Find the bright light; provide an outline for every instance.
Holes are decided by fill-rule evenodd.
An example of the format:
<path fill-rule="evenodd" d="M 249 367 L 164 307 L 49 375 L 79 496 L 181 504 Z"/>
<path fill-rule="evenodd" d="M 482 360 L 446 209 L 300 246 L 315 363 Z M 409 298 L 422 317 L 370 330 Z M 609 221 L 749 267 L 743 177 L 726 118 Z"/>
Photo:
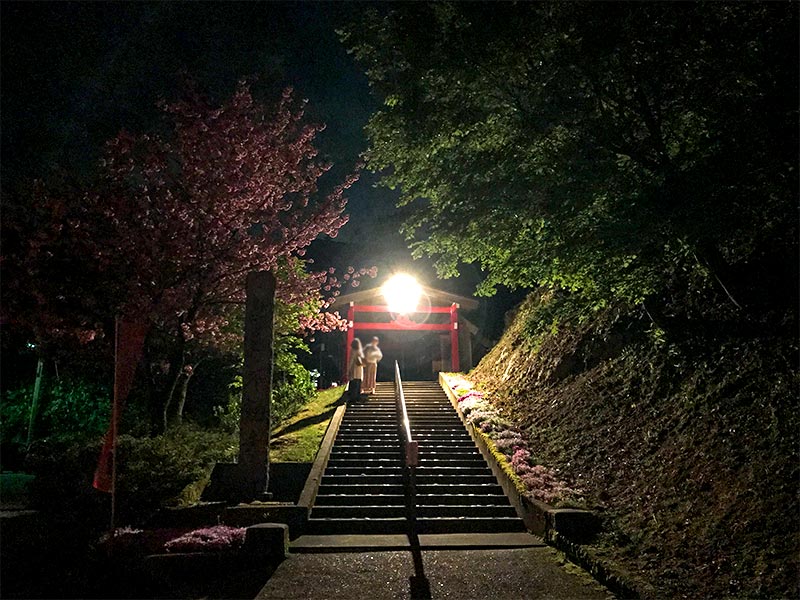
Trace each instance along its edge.
<path fill-rule="evenodd" d="M 422 292 L 422 288 L 414 278 L 408 274 L 400 273 L 389 279 L 382 287 L 382 292 L 385 298 L 390 312 L 402 314 L 407 314 L 416 311 Z"/>

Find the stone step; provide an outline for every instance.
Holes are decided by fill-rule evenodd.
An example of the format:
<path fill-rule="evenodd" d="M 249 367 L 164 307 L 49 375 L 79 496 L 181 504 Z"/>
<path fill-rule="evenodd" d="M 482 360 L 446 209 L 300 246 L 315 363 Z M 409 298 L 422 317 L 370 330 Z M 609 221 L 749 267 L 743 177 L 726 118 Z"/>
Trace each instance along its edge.
<path fill-rule="evenodd" d="M 399 448 L 387 448 L 380 450 L 363 451 L 359 449 L 352 450 L 340 449 L 333 447 L 330 455 L 329 460 L 363 459 L 367 460 L 390 459 L 403 459 L 403 454 Z"/>
<path fill-rule="evenodd" d="M 416 533 L 462 533 L 521 532 L 525 530 L 520 518 L 516 517 L 487 518 L 481 517 L 465 517 L 417 518 L 415 524 Z M 305 534 L 311 535 L 405 533 L 409 526 L 405 517 L 397 518 L 372 519 L 366 518 L 328 519 L 320 519 L 310 518 Z"/>
<path fill-rule="evenodd" d="M 381 453 L 398 453 L 402 455 L 401 449 L 399 443 L 396 445 L 384 444 L 366 443 L 364 444 L 334 444 L 332 448 L 331 452 L 368 454 L 372 452 Z"/>
<path fill-rule="evenodd" d="M 471 439 L 465 431 L 463 434 L 457 433 L 434 433 L 428 432 L 414 433 L 412 430 L 412 438 L 419 443 L 424 442 L 437 442 L 460 441 L 471 441 Z"/>
<path fill-rule="evenodd" d="M 402 461 L 397 460 L 394 464 L 379 467 L 359 466 L 351 466 L 329 465 L 324 472 L 324 477 L 331 476 L 376 477 L 402 475 L 404 466 Z M 445 477 L 449 476 L 463 478 L 478 476 L 491 475 L 491 471 L 486 465 L 473 467 L 439 467 L 435 466 L 419 467 L 416 474 L 417 479 L 428 477 Z"/>
<path fill-rule="evenodd" d="M 428 441 L 419 441 L 420 452 L 431 452 L 440 451 L 461 453 L 465 449 L 472 451 L 476 451 L 474 444 L 471 440 L 437 441 Z M 393 445 L 387 442 L 367 441 L 360 443 L 339 443 L 338 440 L 333 446 L 331 451 L 366 452 L 370 452 L 374 451 L 383 452 L 400 448 L 399 443 Z"/>
<path fill-rule="evenodd" d="M 291 553 L 321 553 L 366 552 L 378 550 L 409 551 L 411 547 L 409 536 L 405 533 L 400 534 L 360 535 L 303 535 L 290 543 Z M 546 546 L 541 538 L 525 532 L 496 532 L 494 533 L 464 533 L 422 534 L 417 537 L 420 550 L 453 550 L 525 548 Z"/>
<path fill-rule="evenodd" d="M 418 472 L 419 474 L 419 469 L 440 468 L 458 468 L 462 467 L 466 469 L 475 468 L 489 468 L 481 457 L 456 459 L 450 458 L 437 458 L 430 455 L 420 457 Z M 347 468 L 367 467 L 371 469 L 379 469 L 385 467 L 390 467 L 403 464 L 400 457 L 395 456 L 391 458 L 370 459 L 368 458 L 330 458 L 328 464 L 328 468 L 334 467 Z"/>
<path fill-rule="evenodd" d="M 362 411 L 348 409 L 345 414 L 344 419 L 345 421 L 353 419 L 368 419 L 391 420 L 396 420 L 397 416 L 397 412 L 394 410 L 360 410 Z"/>
<path fill-rule="evenodd" d="M 416 478 L 416 494 L 495 494 L 504 493 L 492 475 L 456 476 L 435 475 Z M 358 494 L 404 494 L 402 476 L 366 476 L 356 477 L 345 475 L 339 476 L 325 475 L 322 479 L 318 493 L 331 494 L 351 493 Z M 391 490 L 385 486 L 391 486 Z"/>
<path fill-rule="evenodd" d="M 339 430 L 339 434 L 345 435 L 348 434 L 362 434 L 397 435 L 399 430 L 396 424 L 385 426 L 368 425 L 350 424 L 351 425 L 342 424 Z"/>
<path fill-rule="evenodd" d="M 360 495 L 350 494 L 338 494 L 322 495 L 318 494 L 314 506 L 341 506 L 382 505 L 405 506 L 405 496 L 400 494 L 364 494 Z M 500 505 L 509 504 L 506 495 L 474 494 L 445 495 L 419 494 L 414 497 L 417 505 Z"/>
<path fill-rule="evenodd" d="M 337 440 L 346 441 L 354 440 L 352 441 L 368 440 L 372 439 L 380 442 L 395 441 L 399 442 L 399 433 L 353 433 L 345 431 L 343 433 L 341 430 L 337 436 Z"/>
<path fill-rule="evenodd" d="M 331 451 L 330 458 L 355 459 L 362 457 L 371 458 L 393 458 L 402 457 L 403 453 L 400 445 L 394 446 L 364 446 L 360 447 L 356 446 L 334 446 Z M 430 447 L 420 446 L 420 458 L 447 459 L 483 459 L 473 448 L 445 446 Z"/>
<path fill-rule="evenodd" d="M 342 476 L 361 477 L 373 477 L 396 476 L 401 476 L 404 468 L 402 461 L 396 461 L 393 465 L 376 468 L 370 468 L 363 466 L 352 467 L 336 466 L 329 465 L 325 470 L 324 477 L 338 477 Z"/>
<path fill-rule="evenodd" d="M 506 501 L 506 505 L 421 505 L 416 507 L 416 518 L 434 517 L 439 518 L 452 517 L 457 518 L 480 517 L 489 518 L 516 517 L 516 511 Z M 404 517 L 408 514 L 405 506 L 380 505 L 356 506 L 338 505 L 334 506 L 326 505 L 315 505 L 311 512 L 310 518 L 317 519 L 341 519 L 358 518 L 371 519 Z"/>

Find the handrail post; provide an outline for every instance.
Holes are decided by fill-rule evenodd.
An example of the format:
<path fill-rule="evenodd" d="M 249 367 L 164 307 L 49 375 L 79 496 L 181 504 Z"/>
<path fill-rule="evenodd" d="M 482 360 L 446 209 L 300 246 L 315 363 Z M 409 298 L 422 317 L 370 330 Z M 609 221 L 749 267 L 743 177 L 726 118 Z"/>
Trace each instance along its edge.
<path fill-rule="evenodd" d="M 415 494 L 416 496 L 415 469 L 419 462 L 419 455 L 418 442 L 412 438 L 400 371 L 399 364 L 395 360 L 395 394 L 397 407 L 398 423 L 404 458 L 403 473 L 404 490 L 409 526 L 409 533 L 415 533 L 416 507 Z"/>

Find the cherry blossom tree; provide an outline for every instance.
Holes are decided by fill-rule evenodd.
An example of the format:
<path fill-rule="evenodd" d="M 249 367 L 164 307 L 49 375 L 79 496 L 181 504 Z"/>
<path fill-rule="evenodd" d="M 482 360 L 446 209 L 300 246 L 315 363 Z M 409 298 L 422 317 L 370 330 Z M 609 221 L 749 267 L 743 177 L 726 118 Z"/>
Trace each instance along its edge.
<path fill-rule="evenodd" d="M 56 186 L 34 185 L 25 202 L 12 202 L 3 226 L 4 310 L 7 318 L 30 327 L 40 341 L 71 338 L 87 342 L 110 333 L 114 316 L 147 323 L 152 327 L 147 346 L 149 365 L 162 365 L 153 379 L 167 411 L 177 391 L 184 390 L 205 348 L 237 345 L 242 335 L 236 316 L 244 299 L 244 277 L 252 270 L 270 270 L 278 277 L 277 301 L 288 307 L 286 325 L 302 332 L 342 328 L 344 320 L 325 310 L 343 283 L 330 272 L 309 272 L 304 250 L 320 235 L 334 236 L 347 221 L 345 192 L 358 177 L 354 173 L 325 194 L 320 194 L 319 181 L 332 165 L 318 159 L 314 139 L 324 126 L 306 123 L 303 102 L 297 101 L 288 87 L 270 110 L 255 100 L 247 83 L 242 81 L 231 97 L 218 106 L 189 87 L 180 101 L 160 103 L 169 130 L 162 133 L 120 133 L 107 143 L 92 185 L 68 184 L 65 177 Z"/>

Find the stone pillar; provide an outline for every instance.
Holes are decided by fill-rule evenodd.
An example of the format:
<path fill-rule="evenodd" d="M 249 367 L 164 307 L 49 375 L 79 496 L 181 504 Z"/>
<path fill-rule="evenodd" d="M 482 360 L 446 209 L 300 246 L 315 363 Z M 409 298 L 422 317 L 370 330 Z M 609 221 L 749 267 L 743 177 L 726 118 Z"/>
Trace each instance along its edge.
<path fill-rule="evenodd" d="M 271 419 L 271 402 L 273 367 L 274 302 L 276 281 L 274 275 L 267 271 L 248 273 L 246 284 L 246 306 L 244 328 L 244 369 L 240 425 L 238 470 L 240 500 L 262 500 L 268 498 L 267 490 L 269 475 L 269 450 Z"/>

